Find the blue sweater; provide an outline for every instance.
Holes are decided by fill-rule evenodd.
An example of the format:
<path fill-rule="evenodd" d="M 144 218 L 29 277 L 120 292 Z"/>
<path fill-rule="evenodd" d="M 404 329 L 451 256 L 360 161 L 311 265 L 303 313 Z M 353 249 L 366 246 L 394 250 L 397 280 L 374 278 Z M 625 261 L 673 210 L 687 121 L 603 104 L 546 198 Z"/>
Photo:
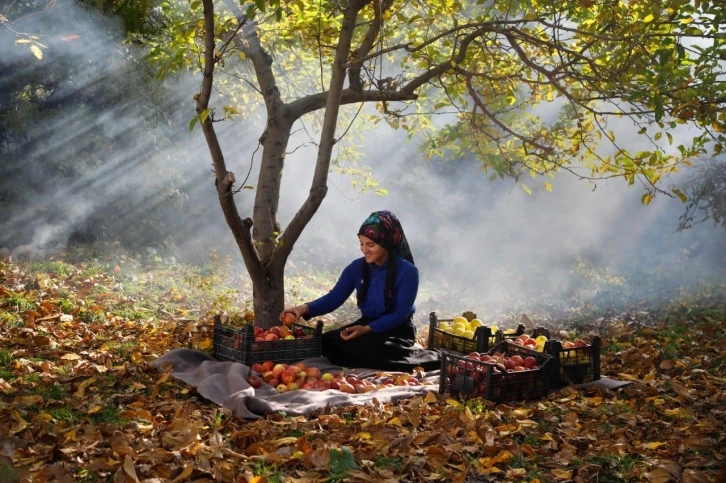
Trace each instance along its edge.
<path fill-rule="evenodd" d="M 384 293 L 387 270 L 387 263 L 382 266 L 370 264 L 370 281 L 366 298 L 361 308 L 362 316 L 376 319 L 369 325 L 373 332 L 386 332 L 405 322 L 415 311 L 414 303 L 417 295 L 419 280 L 419 276 L 417 267 L 401 257 L 397 258 L 396 277 L 392 303 L 392 313 L 386 313 Z M 312 302 L 308 303 L 308 312 L 305 316 L 305 320 L 329 313 L 337 309 L 345 302 L 355 289 L 359 298 L 362 282 L 362 268 L 366 258 L 363 257 L 354 261 L 344 269 L 337 283 L 329 293 Z"/>

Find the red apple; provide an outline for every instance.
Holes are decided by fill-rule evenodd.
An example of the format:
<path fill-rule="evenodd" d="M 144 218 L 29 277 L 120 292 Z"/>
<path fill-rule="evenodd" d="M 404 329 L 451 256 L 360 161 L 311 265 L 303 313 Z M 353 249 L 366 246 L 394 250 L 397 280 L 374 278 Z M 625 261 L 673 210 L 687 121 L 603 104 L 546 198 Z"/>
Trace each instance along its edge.
<path fill-rule="evenodd" d="M 273 367 L 274 369 L 275 364 L 273 361 L 269 361 L 269 360 L 262 363 L 263 371 L 272 371 Z"/>
<path fill-rule="evenodd" d="M 346 393 L 354 394 L 356 392 L 355 391 L 354 387 L 350 384 L 346 382 L 341 382 L 338 389 L 340 391 Z"/>
<path fill-rule="evenodd" d="M 270 380 L 274 379 L 275 377 L 273 371 L 267 371 L 265 372 L 264 372 L 262 377 L 265 382 L 269 384 Z"/>
<path fill-rule="evenodd" d="M 265 372 L 263 367 L 262 364 L 258 363 L 254 363 L 251 367 L 251 370 L 259 374 L 263 374 Z"/>
<path fill-rule="evenodd" d="M 252 375 L 247 378 L 247 382 L 251 385 L 250 386 L 256 389 L 262 386 L 263 382 L 263 381 L 260 377 L 253 375 Z"/>
<path fill-rule="evenodd" d="M 281 380 L 284 384 L 288 384 L 296 380 L 297 376 L 297 374 L 293 371 L 288 369 L 283 371 L 280 378 Z"/>
<path fill-rule="evenodd" d="M 577 347 L 587 347 L 588 345 L 584 340 L 580 339 L 576 339 L 574 342 L 574 346 Z"/>
<path fill-rule="evenodd" d="M 316 390 L 323 391 L 330 389 L 331 387 L 330 383 L 326 381 L 322 380 L 318 380 L 315 384 L 314 387 Z"/>
<path fill-rule="evenodd" d="M 308 390 L 314 390 L 316 389 L 315 385 L 308 382 L 305 382 L 301 387 L 301 389 Z"/>
<path fill-rule="evenodd" d="M 340 380 L 333 380 L 329 382 L 330 388 L 333 389 L 339 390 L 340 388 Z"/>
<path fill-rule="evenodd" d="M 305 364 L 301 362 L 297 363 L 293 365 L 298 369 L 302 371 L 307 371 L 307 368 Z"/>
<path fill-rule="evenodd" d="M 279 340 L 279 336 L 271 332 L 264 336 L 265 341 L 272 341 Z"/>
<path fill-rule="evenodd" d="M 276 387 L 280 385 L 281 383 L 280 379 L 274 378 L 269 381 L 268 382 L 269 385 L 273 387 Z"/>
<path fill-rule="evenodd" d="M 357 376 L 353 375 L 350 375 L 345 378 L 346 382 L 347 382 L 352 385 L 352 384 L 359 381 L 359 379 Z"/>
<path fill-rule="evenodd" d="M 255 337 L 259 335 L 264 331 L 262 328 L 258 327 L 254 326 L 256 327 L 253 327 L 253 332 Z"/>
<path fill-rule="evenodd" d="M 281 332 L 280 327 L 276 326 L 269 328 L 268 332 L 277 336 L 278 338 L 282 336 Z"/>
<path fill-rule="evenodd" d="M 521 356 L 517 355 L 513 355 L 511 358 L 511 359 L 514 363 L 517 366 L 521 366 L 523 363 L 523 359 Z"/>
<path fill-rule="evenodd" d="M 320 379 L 321 377 L 321 373 L 319 369 L 315 367 L 309 367 L 306 372 L 308 377 L 312 377 Z"/>
<path fill-rule="evenodd" d="M 306 382 L 307 383 L 311 383 L 309 384 L 315 385 L 319 380 L 318 378 L 312 377 L 307 377 Z"/>
<path fill-rule="evenodd" d="M 523 362 L 523 366 L 530 369 L 536 366 L 537 362 L 535 358 L 531 356 L 528 356 L 524 358 Z"/>

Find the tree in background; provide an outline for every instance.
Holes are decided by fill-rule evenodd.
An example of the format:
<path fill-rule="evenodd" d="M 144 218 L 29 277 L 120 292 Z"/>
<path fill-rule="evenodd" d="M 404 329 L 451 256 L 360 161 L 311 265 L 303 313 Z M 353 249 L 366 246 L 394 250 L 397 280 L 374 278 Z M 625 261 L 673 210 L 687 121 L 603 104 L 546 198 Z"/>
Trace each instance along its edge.
<path fill-rule="evenodd" d="M 658 183 L 662 175 L 674 172 L 700 155 L 721 153 L 726 116 L 723 107 L 726 97 L 721 62 L 726 54 L 721 26 L 726 14 L 712 1 L 665 0 L 601 1 L 585 0 L 543 1 L 361 0 L 308 2 L 275 0 L 238 4 L 233 1 L 195 0 L 188 7 L 167 3 L 160 5 L 165 17 L 163 33 L 151 41 L 150 58 L 158 64 L 161 76 L 183 68 L 201 69 L 203 84 L 195 97 L 197 114 L 190 125 L 200 122 L 212 158 L 219 201 L 253 282 L 256 322 L 264 327 L 274 323 L 284 304 L 284 266 L 299 236 L 326 196 L 333 149 L 347 134 L 353 122 L 382 122 L 408 131 L 412 139 L 422 140 L 427 156 L 461 157 L 475 155 L 494 177 L 552 176 L 559 170 L 593 181 L 618 177 L 644 186 L 643 202 L 647 205 L 658 192 L 687 198 L 679 189 L 663 190 Z M 228 169 L 214 123 L 240 114 L 248 119 L 260 104 L 264 113 L 260 169 L 251 217 L 241 217 L 234 197 L 243 187 Z M 291 132 L 302 128 L 316 134 L 317 157 L 308 197 L 285 228 L 278 219 L 281 180 Z M 638 141 L 616 139 L 613 120 L 628 118 Z M 695 137 L 674 147 L 671 130 L 685 123 L 697 128 Z"/>

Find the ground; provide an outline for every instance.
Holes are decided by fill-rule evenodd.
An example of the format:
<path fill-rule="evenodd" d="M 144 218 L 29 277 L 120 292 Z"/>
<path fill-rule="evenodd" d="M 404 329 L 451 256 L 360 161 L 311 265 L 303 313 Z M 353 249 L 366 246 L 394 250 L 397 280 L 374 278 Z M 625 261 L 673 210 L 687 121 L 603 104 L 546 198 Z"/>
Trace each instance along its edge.
<path fill-rule="evenodd" d="M 571 335 L 599 332 L 603 339 L 602 375 L 632 383 L 618 390 L 563 388 L 540 400 L 497 405 L 482 399 L 463 401 L 434 393 L 398 404 L 334 408 L 307 418 L 274 414 L 260 421 L 244 421 L 201 398 L 194 390 L 151 367 L 149 362 L 176 346 L 210 351 L 213 313 L 244 307 L 245 286 L 241 292 L 224 284 L 217 266 L 191 267 L 159 260 L 147 263 L 127 258 L 77 261 L 0 262 L 0 482 L 85 481 L 306 481 L 507 481 L 576 482 L 645 481 L 726 482 L 724 466 L 726 431 L 726 306 L 720 296 L 676 302 L 666 307 L 582 315 L 575 326 L 549 320 L 553 330 L 568 330 Z"/>

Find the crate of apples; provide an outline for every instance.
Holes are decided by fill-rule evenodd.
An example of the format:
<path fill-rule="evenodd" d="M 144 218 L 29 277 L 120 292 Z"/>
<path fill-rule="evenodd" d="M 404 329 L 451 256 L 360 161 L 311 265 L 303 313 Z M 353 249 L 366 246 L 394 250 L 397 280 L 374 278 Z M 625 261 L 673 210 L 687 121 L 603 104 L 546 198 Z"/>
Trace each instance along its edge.
<path fill-rule="evenodd" d="M 473 352 L 466 356 L 460 356 L 448 353 L 442 354 L 441 377 L 439 388 L 440 393 L 464 399 L 480 397 L 496 402 L 500 402 L 538 399 L 547 395 L 550 388 L 549 364 L 551 356 L 509 341 L 502 341 L 486 353 Z"/>
<path fill-rule="evenodd" d="M 235 361 L 250 365 L 254 363 L 272 360 L 282 363 L 293 363 L 297 361 L 320 356 L 322 347 L 322 339 L 323 321 L 318 321 L 315 328 L 295 323 L 276 326 L 265 329 L 249 324 L 245 325 L 241 330 L 222 325 L 219 314 L 215 318 L 213 342 L 213 355 L 217 360 Z"/>
<path fill-rule="evenodd" d="M 580 338 L 563 341 L 551 339 L 546 342 L 544 351 L 552 356 L 552 385 L 557 388 L 567 386 L 571 384 L 579 384 L 600 380 L 601 337 L 594 335 L 591 344 Z"/>

